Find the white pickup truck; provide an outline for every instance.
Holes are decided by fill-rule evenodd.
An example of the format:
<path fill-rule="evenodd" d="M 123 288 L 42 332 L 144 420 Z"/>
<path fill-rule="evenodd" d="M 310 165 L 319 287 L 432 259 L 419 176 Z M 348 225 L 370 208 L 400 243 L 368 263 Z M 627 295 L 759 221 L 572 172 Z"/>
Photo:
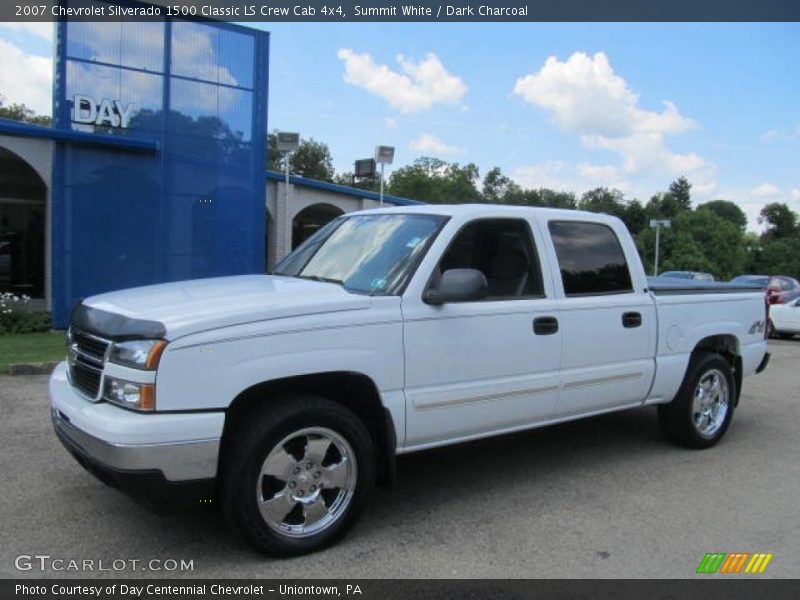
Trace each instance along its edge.
<path fill-rule="evenodd" d="M 275 267 L 275 274 L 217 278 L 141 287 L 87 298 L 74 309 L 68 339 L 68 360 L 53 373 L 50 384 L 54 431 L 79 462 L 105 482 L 158 503 L 176 499 L 218 503 L 231 523 L 259 550 L 278 557 L 303 553 L 331 544 L 355 522 L 376 482 L 393 482 L 395 455 L 637 407 L 655 404 L 666 437 L 689 448 L 709 448 L 725 434 L 740 397 L 743 378 L 764 369 L 769 359 L 765 337 L 766 311 L 763 291 L 720 284 L 649 283 L 630 235 L 619 219 L 585 212 L 488 205 L 439 206 L 372 210 L 345 215 L 328 224 Z"/>

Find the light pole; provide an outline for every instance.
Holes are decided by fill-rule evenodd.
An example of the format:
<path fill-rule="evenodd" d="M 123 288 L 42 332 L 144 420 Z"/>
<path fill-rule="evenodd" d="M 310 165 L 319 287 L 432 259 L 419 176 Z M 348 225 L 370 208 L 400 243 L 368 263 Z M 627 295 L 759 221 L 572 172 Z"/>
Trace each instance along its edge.
<path fill-rule="evenodd" d="M 285 222 L 289 213 L 289 185 L 290 175 L 289 154 L 298 148 L 300 140 L 299 133 L 289 132 L 278 132 L 276 138 L 276 151 L 284 153 L 285 160 L 285 175 L 284 198 L 283 209 L 281 209 L 280 203 L 276 206 L 278 221 L 278 244 L 283 247 L 278 249 L 279 254 L 288 253 L 291 249 L 291 241 L 289 233 L 286 230 L 286 225 L 281 226 L 280 224 Z"/>
<path fill-rule="evenodd" d="M 671 228 L 671 221 L 668 219 L 657 220 L 659 219 L 651 219 L 649 224 L 651 228 L 655 228 L 656 232 L 654 267 L 654 277 L 658 276 L 659 251 L 660 241 L 660 227 Z"/>
<path fill-rule="evenodd" d="M 395 149 L 394 147 L 386 146 L 377 146 L 375 152 L 375 162 L 380 164 L 380 192 L 379 196 L 380 200 L 380 207 L 383 207 L 384 185 L 384 164 L 392 164 Z"/>

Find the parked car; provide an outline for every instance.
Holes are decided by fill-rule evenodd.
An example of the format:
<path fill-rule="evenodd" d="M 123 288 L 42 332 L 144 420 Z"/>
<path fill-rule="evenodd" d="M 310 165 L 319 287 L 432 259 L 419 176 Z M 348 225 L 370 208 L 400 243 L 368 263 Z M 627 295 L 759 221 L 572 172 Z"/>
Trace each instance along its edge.
<path fill-rule="evenodd" d="M 684 279 L 702 281 L 716 281 L 713 275 L 709 273 L 689 271 L 665 271 L 658 276 L 663 277 Z"/>
<path fill-rule="evenodd" d="M 781 304 L 800 295 L 800 282 L 796 279 L 792 277 L 780 275 L 769 276 L 765 275 L 741 275 L 731 280 L 730 283 L 740 285 L 756 285 L 765 290 L 769 304 Z"/>
<path fill-rule="evenodd" d="M 774 333 L 777 337 L 788 338 L 800 334 L 800 298 L 798 298 L 783 304 L 775 305 L 770 308 L 770 312 Z"/>
<path fill-rule="evenodd" d="M 627 409 L 656 404 L 665 437 L 685 447 L 700 449 L 714 446 L 727 431 L 741 396 L 743 378 L 764 370 L 768 361 L 765 305 L 762 291 L 708 282 L 649 284 L 632 237 L 619 218 L 586 212 L 491 205 L 434 205 L 363 211 L 344 215 L 325 226 L 276 266 L 275 275 L 249 275 L 163 284 L 109 293 L 85 299 L 73 310 L 68 338 L 68 361 L 58 366 L 50 380 L 53 427 L 61 441 L 83 466 L 103 481 L 153 500 L 215 501 L 231 524 L 256 548 L 272 556 L 295 555 L 319 549 L 339 539 L 363 511 L 375 483 L 395 481 L 395 455 Z M 524 478 L 526 457 L 515 466 Z"/>

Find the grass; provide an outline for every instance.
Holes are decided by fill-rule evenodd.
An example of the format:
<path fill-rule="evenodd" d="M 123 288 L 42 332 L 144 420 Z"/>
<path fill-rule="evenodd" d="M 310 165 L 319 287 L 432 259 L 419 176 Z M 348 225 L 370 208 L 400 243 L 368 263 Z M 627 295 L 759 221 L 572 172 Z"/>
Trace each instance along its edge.
<path fill-rule="evenodd" d="M 46 362 L 63 360 L 66 354 L 65 345 L 65 332 L 46 332 L 44 333 L 14 334 L 0 335 L 0 374 L 7 374 L 9 364 L 32 362 Z"/>

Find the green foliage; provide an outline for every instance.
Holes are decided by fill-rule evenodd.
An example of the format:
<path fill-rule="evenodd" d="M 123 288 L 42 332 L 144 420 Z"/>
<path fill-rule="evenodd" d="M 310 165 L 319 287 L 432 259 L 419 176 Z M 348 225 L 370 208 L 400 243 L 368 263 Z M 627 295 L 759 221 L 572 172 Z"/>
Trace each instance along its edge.
<path fill-rule="evenodd" d="M 1 293 L 0 298 L 0 335 L 16 333 L 29 333 L 47 331 L 51 328 L 51 319 L 49 313 L 43 312 L 29 312 L 27 308 L 30 299 L 26 296 L 19 296 L 9 293 Z"/>
<path fill-rule="evenodd" d="M 697 209 L 708 210 L 720 217 L 731 223 L 744 234 L 747 224 L 747 217 L 743 211 L 734 203 L 730 201 L 718 199 L 701 205 Z"/>
<path fill-rule="evenodd" d="M 292 153 L 290 157 L 290 171 L 294 174 L 323 181 L 333 182 L 334 174 L 333 162 L 328 145 L 321 142 L 318 142 L 313 139 L 302 140 L 297 150 Z"/>
<path fill-rule="evenodd" d="M 291 174 L 315 179 L 323 181 L 334 182 L 335 178 L 332 155 L 327 144 L 318 142 L 312 138 L 300 141 L 299 148 L 290 154 L 289 165 Z M 277 151 L 277 130 L 268 134 L 267 163 L 267 170 L 284 171 L 285 167 L 286 153 Z M 349 181 L 346 185 L 350 185 Z"/>
<path fill-rule="evenodd" d="M 394 171 L 391 176 L 387 191 L 398 196 L 416 199 L 433 204 L 481 202 L 483 198 L 476 186 L 479 176 L 478 168 L 472 163 L 462 166 L 457 163 L 450 163 L 434 158 L 423 157 L 418 159 L 412 164 Z"/>
<path fill-rule="evenodd" d="M 767 205 L 761 210 L 759 218 L 759 223 L 768 225 L 764 236 L 777 239 L 797 237 L 800 232 L 798 229 L 798 217 L 786 204 L 780 203 L 772 203 Z"/>
<path fill-rule="evenodd" d="M 6 98 L 0 93 L 0 118 L 2 118 L 29 123 L 37 125 L 47 126 L 51 126 L 51 117 L 44 115 L 37 115 L 34 110 L 29 108 L 24 104 L 20 103 L 6 104 Z"/>

